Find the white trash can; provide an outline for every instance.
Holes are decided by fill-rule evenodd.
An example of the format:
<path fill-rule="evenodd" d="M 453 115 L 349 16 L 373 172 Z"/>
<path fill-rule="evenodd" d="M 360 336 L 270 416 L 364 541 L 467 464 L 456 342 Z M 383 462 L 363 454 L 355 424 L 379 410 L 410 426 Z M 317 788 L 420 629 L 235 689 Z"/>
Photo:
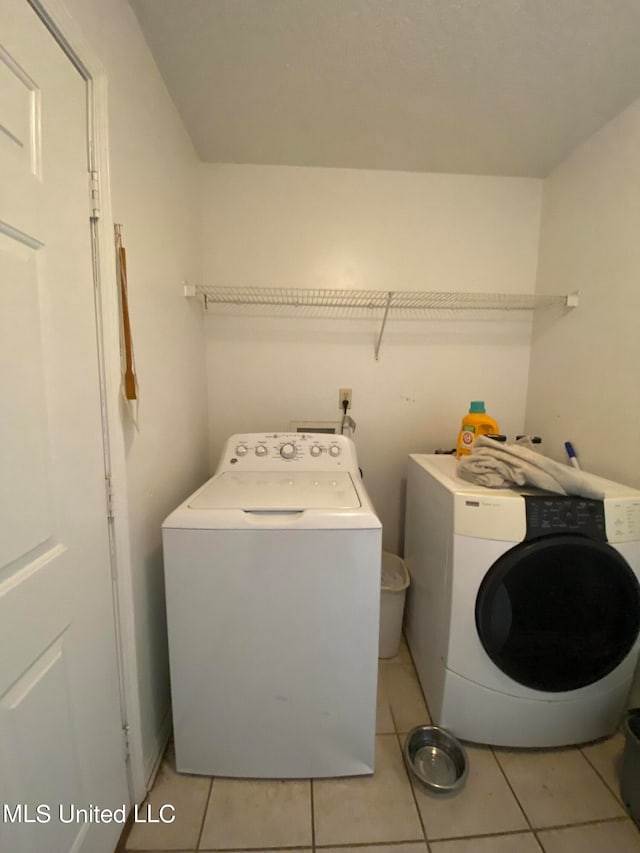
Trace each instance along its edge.
<path fill-rule="evenodd" d="M 394 656 L 398 653 L 401 637 L 406 591 L 410 583 L 410 577 L 404 561 L 396 555 L 383 551 L 382 556 L 381 585 L 379 649 L 379 658 L 389 658 Z"/>

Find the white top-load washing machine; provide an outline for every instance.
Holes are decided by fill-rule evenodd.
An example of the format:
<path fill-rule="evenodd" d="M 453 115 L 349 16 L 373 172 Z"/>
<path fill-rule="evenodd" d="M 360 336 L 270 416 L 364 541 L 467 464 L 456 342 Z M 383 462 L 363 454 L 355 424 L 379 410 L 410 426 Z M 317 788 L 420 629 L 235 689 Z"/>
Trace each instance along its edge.
<path fill-rule="evenodd" d="M 374 770 L 381 547 L 381 525 L 363 486 L 353 441 L 337 434 L 236 434 L 227 441 L 215 475 L 166 519 L 162 524 L 174 732 L 177 770 L 188 773 L 253 778 L 306 778 L 366 774 Z"/>
<path fill-rule="evenodd" d="M 588 741 L 612 733 L 624 712 L 638 653 L 640 618 L 640 492 L 593 476 L 593 485 L 605 495 L 602 501 L 560 496 L 534 490 L 482 488 L 456 476 L 457 459 L 446 455 L 412 455 L 409 460 L 404 555 L 412 578 L 407 604 L 406 635 L 434 722 L 468 741 L 515 747 L 549 747 Z"/>

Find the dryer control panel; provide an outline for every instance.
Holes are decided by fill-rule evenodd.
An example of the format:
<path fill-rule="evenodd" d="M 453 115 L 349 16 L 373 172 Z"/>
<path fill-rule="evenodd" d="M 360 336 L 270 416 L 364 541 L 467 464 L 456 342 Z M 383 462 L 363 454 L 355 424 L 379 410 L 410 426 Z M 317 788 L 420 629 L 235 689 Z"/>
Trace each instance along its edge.
<path fill-rule="evenodd" d="M 296 468 L 301 470 L 318 471 L 359 471 L 354 442 L 345 436 L 332 434 L 283 432 L 277 433 L 238 434 L 230 437 L 225 445 L 216 473 L 228 470 L 270 471 Z"/>
<path fill-rule="evenodd" d="M 605 499 L 605 511 L 608 542 L 640 542 L 640 494 L 632 497 L 622 497 Z"/>
<path fill-rule="evenodd" d="M 607 541 L 604 508 L 604 501 L 571 496 L 556 496 L 524 495 L 526 514 L 526 540 L 554 534 L 571 533 L 579 533 L 595 540 Z"/>

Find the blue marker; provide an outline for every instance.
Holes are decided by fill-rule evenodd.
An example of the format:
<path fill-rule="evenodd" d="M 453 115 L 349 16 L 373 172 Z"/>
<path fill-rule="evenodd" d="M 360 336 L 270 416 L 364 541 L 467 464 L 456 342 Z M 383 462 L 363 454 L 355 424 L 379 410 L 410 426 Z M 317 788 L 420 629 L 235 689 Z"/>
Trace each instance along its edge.
<path fill-rule="evenodd" d="M 564 446 L 567 454 L 569 458 L 570 464 L 575 468 L 579 470 L 580 468 L 575 451 L 571 442 L 567 441 Z"/>

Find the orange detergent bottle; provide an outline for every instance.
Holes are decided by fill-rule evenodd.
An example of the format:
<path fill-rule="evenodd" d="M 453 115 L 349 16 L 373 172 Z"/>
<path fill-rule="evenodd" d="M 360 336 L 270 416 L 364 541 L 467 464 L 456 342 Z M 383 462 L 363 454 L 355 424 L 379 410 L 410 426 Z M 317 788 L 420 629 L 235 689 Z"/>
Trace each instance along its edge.
<path fill-rule="evenodd" d="M 480 435 L 495 435 L 499 434 L 499 428 L 497 422 L 492 418 L 486 414 L 484 401 L 471 401 L 469 412 L 462 420 L 461 427 L 458 438 L 456 454 L 458 458 L 470 454 L 476 439 Z"/>

